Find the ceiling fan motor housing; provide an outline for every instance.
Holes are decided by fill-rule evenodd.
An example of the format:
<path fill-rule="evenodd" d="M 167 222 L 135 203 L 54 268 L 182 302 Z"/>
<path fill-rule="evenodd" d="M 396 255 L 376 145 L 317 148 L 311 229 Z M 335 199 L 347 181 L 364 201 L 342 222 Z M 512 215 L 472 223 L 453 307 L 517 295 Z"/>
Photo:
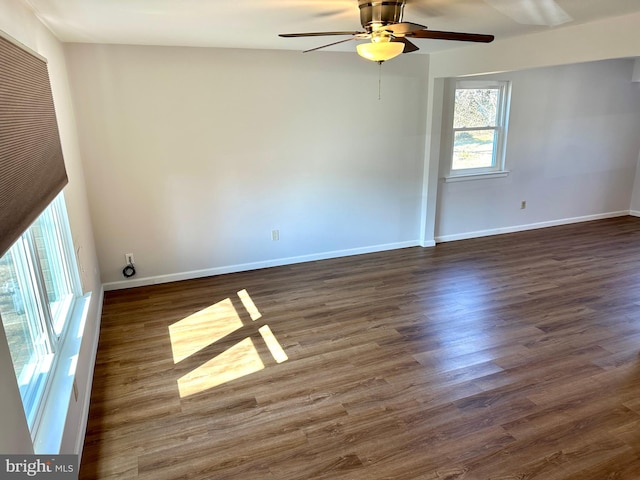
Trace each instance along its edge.
<path fill-rule="evenodd" d="M 360 18 L 362 27 L 369 33 L 377 27 L 398 23 L 402 21 L 403 11 L 405 0 L 398 1 L 396 0 L 358 0 L 360 12 Z"/>

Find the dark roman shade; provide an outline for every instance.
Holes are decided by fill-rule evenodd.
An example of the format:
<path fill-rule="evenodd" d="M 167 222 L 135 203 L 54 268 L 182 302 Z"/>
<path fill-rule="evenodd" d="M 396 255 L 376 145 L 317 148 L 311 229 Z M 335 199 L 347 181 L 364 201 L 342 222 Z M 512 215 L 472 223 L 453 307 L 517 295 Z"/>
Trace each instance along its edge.
<path fill-rule="evenodd" d="M 65 169 L 46 62 L 0 34 L 0 255 L 4 254 L 65 186 L 68 180 Z"/>

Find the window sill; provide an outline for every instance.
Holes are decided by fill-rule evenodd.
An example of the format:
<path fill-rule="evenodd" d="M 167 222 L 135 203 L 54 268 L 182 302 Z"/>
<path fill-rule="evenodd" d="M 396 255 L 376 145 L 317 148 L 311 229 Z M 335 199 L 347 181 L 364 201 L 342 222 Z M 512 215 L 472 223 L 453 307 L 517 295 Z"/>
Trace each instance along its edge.
<path fill-rule="evenodd" d="M 443 178 L 446 184 L 447 183 L 477 180 L 483 179 L 502 178 L 506 177 L 511 172 L 507 170 L 505 170 L 498 172 L 476 173 L 471 174 L 447 176 Z"/>
<path fill-rule="evenodd" d="M 81 297 L 77 298 L 74 305 L 72 316 L 69 322 L 65 338 L 61 346 L 59 358 L 55 364 L 50 387 L 44 400 L 42 415 L 38 424 L 33 439 L 35 454 L 59 454 L 63 434 L 73 390 L 78 356 L 82 340 L 90 302 L 91 292 Z"/>

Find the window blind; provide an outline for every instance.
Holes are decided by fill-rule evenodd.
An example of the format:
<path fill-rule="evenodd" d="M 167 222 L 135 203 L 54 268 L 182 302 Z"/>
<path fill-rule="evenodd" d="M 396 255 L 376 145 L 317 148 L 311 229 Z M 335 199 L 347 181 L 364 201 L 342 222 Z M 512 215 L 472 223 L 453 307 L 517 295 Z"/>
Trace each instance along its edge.
<path fill-rule="evenodd" d="M 46 62 L 0 35 L 0 255 L 1 257 L 56 196 L 68 182 L 64 162 Z"/>

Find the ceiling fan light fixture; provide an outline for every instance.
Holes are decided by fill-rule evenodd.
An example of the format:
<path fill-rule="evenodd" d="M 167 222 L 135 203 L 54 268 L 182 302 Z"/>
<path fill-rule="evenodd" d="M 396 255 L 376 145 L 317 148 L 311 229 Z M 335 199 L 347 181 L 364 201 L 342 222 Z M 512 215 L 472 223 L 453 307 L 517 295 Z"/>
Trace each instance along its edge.
<path fill-rule="evenodd" d="M 372 42 L 368 43 L 362 43 L 357 45 L 357 53 L 362 57 L 368 60 L 378 62 L 383 62 L 391 59 L 403 53 L 405 45 L 401 42 Z"/>

